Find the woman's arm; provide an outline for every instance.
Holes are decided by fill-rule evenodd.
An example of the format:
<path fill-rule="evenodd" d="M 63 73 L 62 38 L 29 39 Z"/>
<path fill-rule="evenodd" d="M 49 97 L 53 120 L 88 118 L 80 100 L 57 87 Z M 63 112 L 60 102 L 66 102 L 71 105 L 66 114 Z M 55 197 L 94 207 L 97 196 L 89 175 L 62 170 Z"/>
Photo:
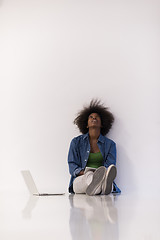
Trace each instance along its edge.
<path fill-rule="evenodd" d="M 108 153 L 104 162 L 104 166 L 107 168 L 112 164 L 116 165 L 116 146 L 115 142 L 112 141 L 109 149 Z"/>
<path fill-rule="evenodd" d="M 84 170 L 81 166 L 81 164 L 78 154 L 76 145 L 75 140 L 74 138 L 71 142 L 68 155 L 68 159 L 69 171 L 71 175 L 75 177 L 78 176 L 82 175 L 84 174 Z"/>

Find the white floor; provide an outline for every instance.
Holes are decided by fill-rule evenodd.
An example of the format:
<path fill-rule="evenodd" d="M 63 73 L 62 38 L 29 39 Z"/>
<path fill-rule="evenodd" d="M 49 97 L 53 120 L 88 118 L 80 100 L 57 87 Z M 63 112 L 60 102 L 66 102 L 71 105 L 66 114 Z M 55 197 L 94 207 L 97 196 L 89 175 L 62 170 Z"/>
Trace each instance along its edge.
<path fill-rule="evenodd" d="M 43 239 L 52 240 L 56 239 L 73 240 L 79 239 L 88 240 L 101 240 L 105 239 L 112 240 L 150 240 L 160 240 L 160 198 L 148 197 L 140 197 L 122 194 L 115 196 L 111 195 L 107 196 L 99 196 L 89 197 L 85 195 L 70 195 L 67 193 L 63 196 L 38 197 L 30 196 L 23 194 L 18 194 L 0 193 L 0 240 L 10 240 Z"/>

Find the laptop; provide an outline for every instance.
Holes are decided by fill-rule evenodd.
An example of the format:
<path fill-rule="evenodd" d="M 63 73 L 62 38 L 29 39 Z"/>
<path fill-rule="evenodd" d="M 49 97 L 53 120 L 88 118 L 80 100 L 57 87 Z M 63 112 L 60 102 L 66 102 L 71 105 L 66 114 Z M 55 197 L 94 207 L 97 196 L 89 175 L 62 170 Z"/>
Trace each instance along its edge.
<path fill-rule="evenodd" d="M 37 196 L 48 196 L 59 195 L 63 195 L 66 193 L 64 192 L 47 193 L 39 193 L 39 192 L 35 183 L 29 170 L 24 170 L 22 171 L 21 172 L 21 173 L 24 179 L 26 185 L 30 193 L 31 194 Z"/>

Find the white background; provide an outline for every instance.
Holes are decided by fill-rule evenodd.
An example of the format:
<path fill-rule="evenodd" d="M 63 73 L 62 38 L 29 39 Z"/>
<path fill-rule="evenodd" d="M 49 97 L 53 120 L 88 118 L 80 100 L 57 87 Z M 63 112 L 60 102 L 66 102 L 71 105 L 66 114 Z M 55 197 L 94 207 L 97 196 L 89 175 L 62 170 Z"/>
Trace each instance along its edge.
<path fill-rule="evenodd" d="M 160 136 L 160 112 L 159 108 L 160 96 L 159 92 L 160 36 L 160 2 L 155 0 L 143 1 L 108 1 L 48 0 L 0 0 L 0 146 L 0 188 L 9 191 L 15 190 L 20 191 L 26 190 L 20 171 L 24 169 L 29 169 L 33 175 L 37 185 L 49 190 L 55 188 L 68 189 L 69 177 L 67 162 L 67 157 L 69 145 L 72 138 L 80 134 L 77 128 L 73 125 L 73 121 L 78 111 L 93 98 L 100 98 L 115 116 L 115 122 L 108 136 L 117 143 L 117 161 L 118 175 L 116 181 L 123 193 L 133 193 L 148 194 L 160 192 L 159 170 L 160 166 L 160 152 L 159 148 Z"/>

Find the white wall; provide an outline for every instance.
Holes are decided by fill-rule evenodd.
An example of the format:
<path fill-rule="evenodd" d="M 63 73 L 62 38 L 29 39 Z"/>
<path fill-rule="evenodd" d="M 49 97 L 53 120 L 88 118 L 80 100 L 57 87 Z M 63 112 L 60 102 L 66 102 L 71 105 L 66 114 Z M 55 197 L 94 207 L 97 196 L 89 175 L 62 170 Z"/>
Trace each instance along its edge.
<path fill-rule="evenodd" d="M 59 178 L 59 187 L 67 189 L 69 178 L 67 162 L 67 154 L 71 138 L 79 134 L 73 123 L 77 111 L 94 97 L 98 97 L 108 106 L 115 116 L 116 120 L 108 136 L 116 142 L 118 155 L 117 162 L 118 171 L 117 182 L 123 193 L 141 192 L 145 193 L 160 192 L 159 169 L 160 115 L 159 104 L 160 100 L 159 93 L 159 73 L 160 35 L 159 31 L 160 25 L 159 18 L 160 2 L 155 0 L 123 1 L 111 1 L 45 0 L 0 0 L 0 7 L 0 109 L 1 113 L 0 120 L 0 188 L 2 189 L 22 191 L 25 187 L 19 170 L 30 169 L 38 185 L 49 189 L 53 188 Z"/>

